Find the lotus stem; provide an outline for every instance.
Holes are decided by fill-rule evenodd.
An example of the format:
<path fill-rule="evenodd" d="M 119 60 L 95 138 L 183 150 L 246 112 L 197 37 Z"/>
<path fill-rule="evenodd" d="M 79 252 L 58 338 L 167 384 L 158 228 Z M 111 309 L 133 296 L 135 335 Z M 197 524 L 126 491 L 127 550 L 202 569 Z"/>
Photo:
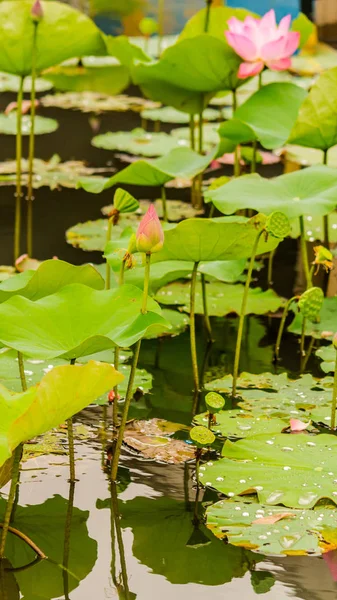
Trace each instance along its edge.
<path fill-rule="evenodd" d="M 127 600 L 130 598 L 130 594 L 128 582 L 127 568 L 123 541 L 122 532 L 120 524 L 120 515 L 118 505 L 118 501 L 117 488 L 113 480 L 111 483 L 111 508 L 114 520 L 114 524 L 116 533 L 117 543 L 119 552 L 120 564 L 122 578 L 124 589 L 124 596 Z"/>
<path fill-rule="evenodd" d="M 333 392 L 332 399 L 331 418 L 331 430 L 335 429 L 336 418 L 336 414 L 337 394 L 337 349 L 336 351 L 336 355 L 335 366 L 334 377 Z"/>
<path fill-rule="evenodd" d="M 23 533 L 17 529 L 10 526 L 8 526 L 8 533 L 10 533 L 14 535 L 24 541 L 38 556 L 38 560 L 44 559 L 48 558 L 47 557 L 39 547 L 27 536 Z M 17 569 L 10 569 L 16 572 L 20 570 L 21 571 L 25 569 L 21 567 Z M 0 522 L 0 527 L 3 531 L 4 527 L 4 524 Z M 36 559 L 29 565 L 30 566 L 36 562 Z"/>
<path fill-rule="evenodd" d="M 272 288 L 273 284 L 273 263 L 276 252 L 276 248 L 269 253 L 268 262 L 268 276 L 267 274 L 268 282 L 268 287 L 271 288 Z"/>
<path fill-rule="evenodd" d="M 20 466 L 21 459 L 22 455 L 22 449 L 23 447 L 21 443 L 14 451 L 13 460 L 12 471 L 12 475 L 10 489 L 6 505 L 6 509 L 4 519 L 2 526 L 2 532 L 0 546 L 0 559 L 3 559 L 5 555 L 5 550 L 7 535 L 9 530 L 12 511 L 16 495 L 16 491 L 19 480 Z"/>
<path fill-rule="evenodd" d="M 114 386 L 114 391 L 115 397 L 113 403 L 113 424 L 114 428 L 117 428 L 119 423 L 118 418 L 118 385 Z M 114 368 L 118 371 L 119 364 L 119 360 L 120 350 L 119 346 L 115 346 L 114 353 Z M 124 283 L 125 263 L 124 259 L 121 264 L 119 276 L 119 286 L 122 286 Z"/>
<path fill-rule="evenodd" d="M 160 57 L 162 50 L 162 39 L 164 35 L 164 11 L 165 7 L 164 4 L 164 0 L 158 0 L 158 57 Z"/>
<path fill-rule="evenodd" d="M 75 480 L 70 482 L 69 492 L 68 503 L 65 526 L 64 540 L 63 563 L 63 578 L 64 592 L 65 600 L 69 600 L 69 573 L 68 569 L 69 563 L 70 547 L 71 529 L 73 510 L 74 500 L 75 484 Z"/>
<path fill-rule="evenodd" d="M 275 347 L 274 356 L 274 360 L 277 361 L 279 360 L 279 354 L 281 343 L 282 337 L 284 330 L 285 325 L 287 316 L 291 305 L 293 302 L 299 298 L 299 296 L 294 296 L 288 300 L 284 308 L 279 328 L 276 342 Z"/>
<path fill-rule="evenodd" d="M 196 341 L 195 318 L 195 298 L 197 277 L 197 273 L 199 262 L 195 262 L 192 274 L 190 292 L 190 337 L 191 355 L 193 376 L 194 386 L 194 392 L 199 392 L 200 388 L 198 367 L 197 354 Z"/>
<path fill-rule="evenodd" d="M 187 513 L 191 510 L 189 496 L 189 466 L 188 462 L 184 462 L 184 474 L 183 481 L 184 493 L 185 509 Z"/>
<path fill-rule="evenodd" d="M 193 114 L 191 114 L 190 117 L 190 146 L 192 150 L 195 150 L 195 119 Z"/>
<path fill-rule="evenodd" d="M 312 336 L 306 352 L 305 351 L 305 356 L 301 366 L 301 373 L 305 371 L 306 367 L 313 350 L 315 342 L 316 341 L 314 336 Z"/>
<path fill-rule="evenodd" d="M 159 133 L 161 129 L 161 122 L 158 120 L 156 120 L 154 124 L 154 131 L 157 133 Z"/>
<path fill-rule="evenodd" d="M 306 319 L 304 316 L 302 320 L 301 335 L 300 347 L 301 361 L 304 356 L 305 358 L 305 335 L 306 323 Z"/>
<path fill-rule="evenodd" d="M 199 130 L 198 149 L 199 154 L 203 155 L 203 110 L 201 110 L 201 111 L 199 114 L 199 119 L 198 124 Z"/>
<path fill-rule="evenodd" d="M 166 190 L 164 185 L 162 186 L 161 187 L 161 195 L 163 214 L 163 218 L 164 222 L 168 222 L 167 202 L 166 194 Z"/>
<path fill-rule="evenodd" d="M 111 268 L 107 259 L 106 260 L 106 271 L 105 290 L 109 290 L 111 286 Z M 109 217 L 108 220 L 108 224 L 106 238 L 106 244 L 110 243 L 113 223 L 113 217 Z"/>
<path fill-rule="evenodd" d="M 310 270 L 309 265 L 307 246 L 306 242 L 304 220 L 303 216 L 299 216 L 300 228 L 300 237 L 301 251 L 303 267 L 305 275 L 306 281 L 307 289 L 311 287 L 312 285 Z"/>
<path fill-rule="evenodd" d="M 145 131 L 147 131 L 147 119 L 143 118 L 141 120 L 141 128 Z"/>
<path fill-rule="evenodd" d="M 206 0 L 206 13 L 204 29 L 204 33 L 208 33 L 209 23 L 210 19 L 210 15 L 211 7 L 213 0 Z"/>
<path fill-rule="evenodd" d="M 257 140 L 254 140 L 252 146 L 252 157 L 250 173 L 255 173 L 256 171 L 257 153 Z"/>
<path fill-rule="evenodd" d="M 234 398 L 236 395 L 237 380 L 239 371 L 240 358 L 242 341 L 246 310 L 248 297 L 254 264 L 259 242 L 262 235 L 264 232 L 262 229 L 257 235 L 252 249 L 246 281 L 243 296 L 239 320 L 238 332 L 235 353 L 233 375 L 233 380 L 232 397 Z"/>
<path fill-rule="evenodd" d="M 202 274 L 201 275 L 202 297 L 203 301 L 204 321 L 209 341 L 213 341 L 213 338 L 211 325 L 208 313 L 207 300 L 207 290 L 205 276 L 206 275 Z"/>
<path fill-rule="evenodd" d="M 146 253 L 145 271 L 144 276 L 144 283 L 143 294 L 142 305 L 141 310 L 142 314 L 146 314 L 147 310 L 147 304 L 149 288 L 150 274 L 151 253 L 149 252 L 150 253 Z"/>
<path fill-rule="evenodd" d="M 240 165 L 240 149 L 238 145 L 235 147 L 234 154 L 234 177 L 239 177 L 241 172 Z M 237 99 L 236 90 L 234 89 L 232 90 L 233 106 L 233 117 L 235 113 L 235 112 L 237 108 Z"/>
<path fill-rule="evenodd" d="M 27 250 L 28 256 L 33 257 L 33 203 L 34 199 L 33 190 L 34 152 L 35 154 L 35 104 L 36 88 L 35 90 L 36 82 L 36 59 L 37 57 L 36 46 L 38 26 L 38 21 L 33 21 L 34 27 L 32 54 L 31 88 L 31 94 L 30 98 L 31 102 L 31 107 L 30 112 L 31 118 L 30 122 L 31 126 L 30 128 L 29 147 L 28 170 L 27 207 Z"/>
<path fill-rule="evenodd" d="M 21 221 L 21 197 L 22 193 L 21 188 L 21 172 L 22 164 L 21 166 L 22 152 L 22 109 L 23 91 L 24 77 L 21 77 L 19 87 L 17 98 L 17 118 L 16 123 L 17 127 L 16 136 L 16 173 L 15 216 L 14 239 L 14 263 L 20 255 Z"/>
<path fill-rule="evenodd" d="M 26 376 L 25 377 L 24 364 L 23 357 L 22 353 L 18 351 L 17 355 L 19 368 L 20 377 L 21 383 L 22 391 L 26 391 L 27 389 Z"/>

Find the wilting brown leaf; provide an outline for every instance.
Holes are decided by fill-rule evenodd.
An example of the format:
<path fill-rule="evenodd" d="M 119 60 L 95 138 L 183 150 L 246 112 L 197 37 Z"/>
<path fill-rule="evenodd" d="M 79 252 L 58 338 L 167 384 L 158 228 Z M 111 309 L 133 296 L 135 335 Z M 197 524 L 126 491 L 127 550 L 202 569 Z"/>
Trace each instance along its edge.
<path fill-rule="evenodd" d="M 186 428 L 182 425 L 156 418 L 148 420 L 133 421 L 127 425 L 124 435 L 124 442 L 128 447 L 141 453 L 144 458 L 151 459 L 161 462 L 176 464 L 182 463 L 193 459 L 195 452 L 194 446 L 182 440 L 175 439 L 171 436 L 178 431 Z"/>

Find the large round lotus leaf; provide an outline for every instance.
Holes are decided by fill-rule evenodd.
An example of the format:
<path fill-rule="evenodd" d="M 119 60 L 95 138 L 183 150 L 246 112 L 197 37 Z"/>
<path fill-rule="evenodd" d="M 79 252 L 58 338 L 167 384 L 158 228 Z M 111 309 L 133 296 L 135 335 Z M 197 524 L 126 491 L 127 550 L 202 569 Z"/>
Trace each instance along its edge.
<path fill-rule="evenodd" d="M 105 41 L 109 56 L 113 57 L 129 69 L 135 60 L 139 60 L 145 62 L 150 60 L 149 56 L 136 44 L 134 43 L 135 39 L 132 37 L 131 39 L 124 35 L 118 36 L 106 35 L 104 39 Z M 109 7 L 111 11 L 111 2 L 109 1 Z M 89 57 L 91 62 L 93 57 Z"/>
<path fill-rule="evenodd" d="M 59 66 L 48 70 L 44 75 L 52 84 L 57 90 L 75 92 L 95 92 L 100 94 L 117 95 L 127 88 L 130 82 L 130 77 L 128 69 L 121 65 L 117 64 L 113 66 Z"/>
<path fill-rule="evenodd" d="M 164 308 L 162 311 L 162 315 L 165 320 L 171 325 L 171 328 L 163 327 L 160 324 L 156 327 L 151 328 L 151 332 L 144 337 L 147 339 L 152 339 L 165 336 L 174 336 L 178 335 L 184 331 L 189 325 L 189 321 L 188 317 L 184 314 L 174 310 Z"/>
<path fill-rule="evenodd" d="M 17 93 L 19 89 L 20 85 L 20 78 L 19 76 L 8 74 L 10 73 L 0 72 L 0 92 L 13 92 Z M 40 78 L 36 78 L 35 83 L 35 88 L 36 92 L 44 92 L 50 90 L 53 86 L 51 82 L 46 79 Z M 25 77 L 23 91 L 29 93 L 31 90 L 31 77 Z"/>
<path fill-rule="evenodd" d="M 56 131 L 58 128 L 58 123 L 56 120 L 39 116 L 35 116 L 34 129 L 35 135 L 47 134 Z M 0 113 L 0 133 L 7 135 L 16 135 L 17 131 L 17 117 L 16 112 L 12 112 L 7 115 L 3 113 Z M 23 115 L 22 118 L 21 131 L 22 135 L 29 135 L 31 128 L 31 115 Z M 0 5 L 0 11 L 1 9 L 1 3 Z"/>
<path fill-rule="evenodd" d="M 281 419 L 274 416 L 270 417 L 262 414 L 256 417 L 252 414 L 246 411 L 233 409 L 217 412 L 214 416 L 215 422 L 212 423 L 211 428 L 214 433 L 223 437 L 238 439 L 254 436 L 260 434 L 267 434 L 281 433 L 289 424 L 285 419 Z M 195 421 L 198 425 L 203 425 L 207 428 L 208 420 L 208 413 L 204 413 L 196 416 Z"/>
<path fill-rule="evenodd" d="M 239 548 L 223 544 L 218 540 L 201 524 L 199 529 L 200 537 L 204 539 L 204 543 L 197 548 L 188 544 L 194 529 L 192 522 L 190 509 L 185 502 L 176 500 L 165 496 L 153 498 L 137 497 L 122 504 L 121 509 L 121 527 L 126 528 L 131 528 L 134 534 L 133 551 L 134 556 L 154 573 L 160 575 L 173 584 L 189 584 L 196 583 L 205 585 L 218 586 L 230 581 L 234 578 L 241 577 L 246 573 L 258 557 Z"/>
<path fill-rule="evenodd" d="M 153 100 L 162 102 L 179 110 L 193 114 L 198 114 L 206 107 L 211 96 L 220 91 L 234 89 L 244 82 L 237 77 L 240 59 L 226 42 L 224 36 L 221 40 L 207 34 L 202 34 L 195 37 L 179 41 L 173 46 L 164 51 L 157 62 L 148 63 L 138 62 L 132 68 L 132 76 L 135 83 L 140 86 L 144 94 Z"/>
<path fill-rule="evenodd" d="M 310 215 L 304 217 L 305 234 L 308 241 L 313 242 L 317 240 L 324 242 L 324 224 L 322 216 L 318 215 Z M 337 243 L 337 212 L 329 213 L 328 223 L 329 227 L 329 239 L 331 243 Z M 296 238 L 300 237 L 300 225 L 298 220 L 292 221 L 292 228 L 291 237 Z"/>
<path fill-rule="evenodd" d="M 94 267 L 90 265 L 75 266 L 60 260 L 47 260 L 42 263 L 37 270 L 29 270 L 14 276 L 4 281 L 0 285 L 0 303 L 5 301 L 15 295 L 23 296 L 32 300 L 36 300 L 54 293 L 63 287 L 71 283 L 80 283 L 95 289 L 100 290 L 104 289 L 104 282 L 102 278 Z"/>
<path fill-rule="evenodd" d="M 209 316 L 224 316 L 231 313 L 240 314 L 243 296 L 245 287 L 239 284 L 235 285 L 226 284 L 221 282 L 212 282 L 206 283 L 207 305 Z M 285 301 L 272 290 L 262 291 L 261 288 L 251 288 L 248 293 L 248 297 L 247 306 L 245 314 L 264 314 L 270 312 L 274 312 L 284 305 Z M 180 282 L 175 282 L 169 284 L 157 292 L 156 297 L 157 301 L 162 304 L 171 305 L 181 305 L 181 309 L 189 313 L 190 291 L 190 283 Z M 196 291 L 196 301 L 195 312 L 198 314 L 204 314 L 201 283 L 198 283 Z"/>
<path fill-rule="evenodd" d="M 290 143 L 326 150 L 337 144 L 337 101 L 335 93 L 337 82 L 337 66 L 322 73 L 311 89 L 308 96 L 304 100 L 289 138 Z"/>
<path fill-rule="evenodd" d="M 89 221 L 84 223 L 80 223 L 73 226 L 66 231 L 66 241 L 73 246 L 88 251 L 92 251 L 94 250 L 103 252 L 106 244 L 108 225 L 108 219 L 99 219 L 95 221 Z M 122 247 L 127 247 L 128 244 L 125 245 L 126 236 L 123 241 L 123 233 L 127 228 L 129 240 L 131 233 L 129 230 L 131 227 L 135 231 L 142 216 L 134 213 L 131 213 L 120 215 L 119 223 L 113 227 L 111 238 L 117 241 L 120 239 L 123 243 Z"/>
<path fill-rule="evenodd" d="M 278 148 L 286 142 L 295 123 L 299 108 L 306 95 L 306 91 L 295 84 L 289 83 L 272 83 L 264 86 L 254 94 L 235 111 L 233 119 L 222 124 L 220 128 L 220 134 L 238 144 L 258 139 L 262 146 L 268 149 Z"/>
<path fill-rule="evenodd" d="M 232 545 L 251 549 L 264 555 L 319 555 L 337 548 L 337 541 L 331 539 L 331 532 L 336 530 L 336 510 L 332 508 L 320 507 L 314 510 L 290 510 L 283 507 L 272 507 L 255 503 L 246 504 L 242 502 L 222 501 L 209 507 L 206 512 L 207 522 L 207 527 L 220 539 L 226 538 Z"/>
<path fill-rule="evenodd" d="M 93 193 L 99 193 L 117 184 L 129 184 L 143 186 L 162 186 L 169 181 L 178 177 L 193 178 L 200 173 L 204 171 L 214 157 L 214 152 L 206 156 L 202 156 L 190 149 L 185 148 L 175 148 L 169 151 L 165 156 L 152 160 L 139 160 L 134 162 L 109 179 L 99 178 L 84 178 L 79 181 L 78 187 L 82 187 L 87 191 Z"/>
<path fill-rule="evenodd" d="M 166 421 L 162 419 L 155 418 L 148 420 L 135 420 L 127 425 L 124 434 L 123 441 L 125 445 L 141 454 L 144 458 L 154 460 L 157 462 L 171 464 L 179 464 L 195 459 L 195 447 L 189 443 L 182 439 L 177 439 L 173 437 L 175 433 L 186 431 L 187 438 L 187 430 L 186 426 Z"/>
<path fill-rule="evenodd" d="M 141 116 L 143 118 L 152 121 L 157 121 L 165 123 L 180 124 L 188 124 L 190 120 L 189 115 L 185 112 L 177 110 L 169 106 L 165 106 L 160 108 L 154 109 L 146 109 L 142 111 Z M 220 113 L 218 110 L 206 108 L 203 112 L 203 119 L 206 121 L 215 121 L 219 119 Z M 198 123 L 199 115 L 195 115 L 195 122 Z"/>
<path fill-rule="evenodd" d="M 215 488 L 226 496 L 242 495 L 256 492 L 260 503 L 271 505 L 281 504 L 294 508 L 313 508 L 321 498 L 327 498 L 337 504 L 337 469 L 336 465 L 337 447 L 337 438 L 327 434 L 312 436 L 305 434 L 292 435 L 279 433 L 246 438 L 235 442 L 226 441 L 222 451 L 223 458 L 212 463 L 208 463 L 201 472 L 203 484 Z"/>
<path fill-rule="evenodd" d="M 326 338 L 332 338 L 336 331 L 337 313 L 337 296 L 334 297 L 324 298 L 322 308 L 319 317 L 319 322 L 315 323 L 311 323 L 307 318 L 305 325 L 305 335 L 312 336 L 317 339 Z M 288 328 L 288 331 L 297 335 L 301 335 L 302 331 L 302 327 L 303 317 L 299 311 L 295 316 L 292 322 Z"/>
<path fill-rule="evenodd" d="M 208 219 L 189 219 L 166 231 L 163 249 L 152 256 L 154 262 L 169 260 L 186 260 L 195 262 L 204 261 L 235 260 L 249 257 L 258 233 L 264 226 L 266 222 L 266 217 L 260 214 L 247 221 L 239 221 L 234 217 L 226 220 Z M 266 241 L 265 236 L 261 236 L 256 253 L 261 254 L 276 248 L 280 240 L 270 237 Z"/>
<path fill-rule="evenodd" d="M 123 375 L 117 372 L 111 365 L 91 361 L 86 365 L 68 365 L 56 367 L 44 376 L 39 385 L 29 388 L 26 392 L 14 393 L 0 385 L 0 400 L 2 418 L 1 422 L 0 467 L 10 457 L 14 449 L 21 443 L 52 429 L 84 408 L 94 400 L 99 395 L 110 390 L 123 379 Z"/>
<path fill-rule="evenodd" d="M 205 151 L 211 148 L 216 145 L 218 145 L 220 140 L 219 135 L 219 123 L 208 123 L 203 125 L 203 147 Z M 185 141 L 186 143 L 190 143 L 190 131 L 189 127 L 179 127 L 171 131 L 171 135 L 175 138 L 179 139 L 181 143 Z M 199 141 L 199 130 L 196 125 L 195 136 L 195 142 L 198 147 Z"/>
<path fill-rule="evenodd" d="M 322 43 L 317 43 L 313 53 L 312 48 L 304 49 L 296 56 L 292 57 L 291 71 L 301 76 L 313 76 L 321 74 L 324 71 L 337 66 L 337 51 L 330 45 Z"/>
<path fill-rule="evenodd" d="M 304 166 L 322 165 L 323 161 L 323 154 L 322 150 L 293 144 L 288 144 L 278 152 L 286 160 Z M 337 146 L 332 146 L 327 153 L 327 162 L 330 167 L 337 167 Z"/>
<path fill-rule="evenodd" d="M 115 133 L 110 132 L 96 136 L 91 141 L 92 145 L 96 147 L 114 151 L 116 150 L 130 153 L 136 155 L 141 155 L 149 157 L 154 156 L 162 156 L 172 149 L 184 145 L 183 141 L 179 141 L 170 135 L 163 132 L 159 133 L 150 133 L 142 129 L 138 128 L 128 132 L 119 131 Z M 188 145 L 186 141 L 186 146 Z"/>
<path fill-rule="evenodd" d="M 106 50 L 104 42 L 100 32 L 92 20 L 82 13 L 61 2 L 50 1 L 42 2 L 43 16 L 37 30 L 37 70 L 39 71 L 60 63 L 72 57 L 80 57 L 86 55 L 105 54 Z M 35 25 L 31 16 L 32 1 L 28 0 L 21 0 L 20 5 L 20 10 L 16 10 L 12 1 L 1 2 L 0 9 L 0 31 L 2 43 L 2 51 L 0 59 L 0 71 L 23 76 L 31 74 L 32 66 L 32 48 Z"/>
<path fill-rule="evenodd" d="M 320 365 L 321 369 L 326 373 L 335 372 L 336 354 L 336 350 L 332 343 L 331 345 L 322 347 L 317 350 L 316 355 L 323 361 Z"/>
<path fill-rule="evenodd" d="M 150 331 L 153 325 L 169 325 L 161 315 L 160 307 L 150 298 L 148 302 L 148 312 L 142 315 L 141 310 L 143 293 L 140 289 L 130 285 L 126 285 L 116 290 L 97 291 L 80 284 L 71 284 L 54 294 L 33 302 L 20 296 L 15 296 L 0 306 L 0 339 L 5 345 L 21 352 L 29 357 L 41 359 L 49 359 L 59 357 L 70 359 L 95 353 L 109 348 L 116 344 L 122 347 L 130 346 Z"/>
<path fill-rule="evenodd" d="M 58 566 L 63 564 L 64 556 L 64 534 L 69 508 L 68 501 L 62 497 L 57 495 L 47 499 L 43 504 L 33 504 L 26 506 L 17 505 L 12 526 L 30 538 L 43 550 L 50 560 L 42 560 L 32 567 L 25 570 L 19 568 L 32 562 L 36 555 L 28 545 L 14 535 L 9 535 L 6 544 L 6 555 L 17 570 L 14 574 L 23 597 L 28 599 L 49 600 L 53 598 L 61 598 L 64 593 L 64 571 Z M 89 536 L 87 524 L 89 512 L 81 510 L 76 506 L 72 508 L 68 583 L 70 593 L 78 587 L 81 581 L 89 575 L 95 564 L 97 557 L 97 542 Z M 5 512 L 6 504 L 5 500 L 1 498 L 0 507 L 1 520 Z M 16 600 L 15 596 L 8 596 L 8 600 Z"/>
<path fill-rule="evenodd" d="M 246 175 L 230 182 L 217 189 L 206 192 L 205 196 L 224 214 L 230 214 L 239 209 L 249 208 L 269 214 L 276 210 L 280 210 L 290 219 L 305 215 L 326 215 L 337 207 L 337 175 L 336 170 L 325 166 L 316 166 L 282 175 L 272 180 L 266 179 L 257 174 Z"/>

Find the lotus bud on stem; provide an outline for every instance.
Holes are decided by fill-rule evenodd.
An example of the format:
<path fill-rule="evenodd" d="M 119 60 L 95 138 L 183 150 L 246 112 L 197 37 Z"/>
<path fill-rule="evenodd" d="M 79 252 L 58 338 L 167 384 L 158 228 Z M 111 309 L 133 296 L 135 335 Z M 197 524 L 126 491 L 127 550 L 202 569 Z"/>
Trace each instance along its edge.
<path fill-rule="evenodd" d="M 135 240 L 131 243 L 135 243 L 137 251 L 145 253 L 145 262 L 144 285 L 141 313 L 146 315 L 149 286 L 150 274 L 151 253 L 160 251 L 164 243 L 164 233 L 161 226 L 160 221 L 153 205 L 151 205 L 139 224 Z M 118 465 L 129 409 L 133 394 L 133 387 L 140 350 L 141 344 L 141 338 L 136 343 L 134 349 L 134 354 L 129 377 L 125 400 L 123 413 L 120 425 L 112 462 L 111 471 L 111 480 L 116 482 L 117 478 Z"/>
<path fill-rule="evenodd" d="M 336 421 L 336 417 L 337 395 L 337 335 L 336 333 L 333 339 L 333 345 L 336 351 L 335 365 L 334 374 L 333 393 L 332 397 L 331 418 L 331 430 L 335 429 Z"/>

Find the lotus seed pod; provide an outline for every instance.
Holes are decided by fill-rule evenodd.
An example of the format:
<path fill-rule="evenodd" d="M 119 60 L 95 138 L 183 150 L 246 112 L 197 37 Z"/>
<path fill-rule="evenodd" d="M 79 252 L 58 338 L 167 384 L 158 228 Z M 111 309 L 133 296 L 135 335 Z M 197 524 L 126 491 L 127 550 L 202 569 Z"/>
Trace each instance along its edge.
<path fill-rule="evenodd" d="M 219 394 L 215 392 L 210 392 L 206 395 L 205 400 L 206 406 L 209 412 L 213 414 L 220 412 L 223 408 L 225 404 L 225 401 L 223 397 Z"/>
<path fill-rule="evenodd" d="M 317 287 L 312 287 L 307 290 L 302 294 L 298 303 L 298 306 L 303 316 L 308 319 L 312 322 L 316 322 L 322 307 L 324 296 L 322 289 Z"/>
<path fill-rule="evenodd" d="M 276 238 L 283 239 L 289 235 L 291 231 L 290 223 L 288 217 L 283 213 L 279 211 L 275 211 L 268 217 L 266 223 L 265 228 L 267 232 L 271 235 Z"/>
<path fill-rule="evenodd" d="M 337 350 L 337 332 L 334 336 L 333 340 L 333 344 L 336 350 Z"/>
<path fill-rule="evenodd" d="M 210 430 L 205 427 L 201 426 L 194 426 L 190 431 L 190 438 L 194 445 L 195 445 L 199 448 L 210 446 L 215 440 L 215 435 Z"/>
<path fill-rule="evenodd" d="M 158 24 L 153 18 L 145 17 L 139 22 L 139 29 L 143 36 L 150 36 L 154 34 L 158 31 Z"/>
<path fill-rule="evenodd" d="M 118 212 L 122 213 L 126 213 L 135 212 L 139 207 L 139 202 L 130 194 L 126 191 L 121 188 L 118 188 L 115 193 L 113 203 L 114 207 Z"/>

